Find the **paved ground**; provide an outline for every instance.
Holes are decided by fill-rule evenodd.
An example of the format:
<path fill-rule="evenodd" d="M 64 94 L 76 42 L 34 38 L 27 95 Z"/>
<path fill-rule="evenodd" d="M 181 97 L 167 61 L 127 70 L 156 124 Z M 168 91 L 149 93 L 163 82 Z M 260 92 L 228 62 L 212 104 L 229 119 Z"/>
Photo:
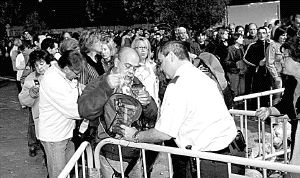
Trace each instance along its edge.
<path fill-rule="evenodd" d="M 6 82 L 0 79 L 0 146 L 0 178 L 41 178 L 46 177 L 46 169 L 43 163 L 42 153 L 39 151 L 37 157 L 31 157 L 28 155 L 27 138 L 27 124 L 28 112 L 20 107 L 17 97 L 17 89 L 15 83 L 11 82 Z"/>

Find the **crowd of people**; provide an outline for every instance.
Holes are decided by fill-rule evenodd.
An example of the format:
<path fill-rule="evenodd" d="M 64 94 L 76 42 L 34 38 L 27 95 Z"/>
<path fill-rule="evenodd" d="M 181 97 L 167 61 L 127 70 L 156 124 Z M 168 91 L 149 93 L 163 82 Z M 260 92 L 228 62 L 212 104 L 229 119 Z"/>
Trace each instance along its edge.
<path fill-rule="evenodd" d="M 47 33 L 32 35 L 26 30 L 21 36 L 3 42 L 0 51 L 1 64 L 10 65 L 15 72 L 21 107 L 28 108 L 29 114 L 28 136 L 29 156 L 35 156 L 39 148 L 44 152 L 49 178 L 57 177 L 75 151 L 83 140 L 90 141 L 93 147 L 103 139 L 110 137 L 137 142 L 148 142 L 182 148 L 245 157 L 245 150 L 242 135 L 237 129 L 233 119 L 228 111 L 229 107 L 240 107 L 241 103 L 235 103 L 229 106 L 224 92 L 225 88 L 230 88 L 235 96 L 286 87 L 283 97 L 278 94 L 273 97 L 274 107 L 258 109 L 257 116 L 263 119 L 275 114 L 288 114 L 292 124 L 292 164 L 299 164 L 299 148 L 298 144 L 300 137 L 297 116 L 298 112 L 299 78 L 298 69 L 300 58 L 299 46 L 300 14 L 295 14 L 290 25 L 275 21 L 274 25 L 258 27 L 255 23 L 251 23 L 245 27 L 231 23 L 226 27 L 194 31 L 184 27 L 169 29 L 155 27 L 151 30 L 138 28 L 119 32 L 94 30 L 86 30 L 77 33 L 65 32 L 59 37 Z M 101 173 L 103 177 L 120 176 L 118 147 L 107 145 L 101 150 Z M 143 177 L 140 149 L 124 148 L 123 155 L 125 174 L 130 177 Z M 172 155 L 174 177 L 195 177 L 195 164 L 189 157 Z M 201 163 L 201 177 L 228 177 L 228 164 L 203 159 Z M 146 151 L 147 173 L 150 177 L 157 156 L 156 152 Z M 243 175 L 246 167 L 233 165 L 232 172 Z M 270 101 L 262 97 L 261 106 L 268 106 Z M 249 105 L 256 110 L 255 101 Z"/>

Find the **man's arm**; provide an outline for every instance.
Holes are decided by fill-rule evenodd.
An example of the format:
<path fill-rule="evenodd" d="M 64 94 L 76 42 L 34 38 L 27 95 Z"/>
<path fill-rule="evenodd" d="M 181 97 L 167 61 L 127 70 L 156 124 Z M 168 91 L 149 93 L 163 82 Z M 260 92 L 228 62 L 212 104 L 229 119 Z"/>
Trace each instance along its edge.
<path fill-rule="evenodd" d="M 124 125 L 121 125 L 122 130 L 124 139 L 130 141 L 139 142 L 154 143 L 161 142 L 166 140 L 170 140 L 172 137 L 167 134 L 164 133 L 159 131 L 154 128 L 144 131 L 137 131 L 137 129 L 132 127 L 128 127 Z"/>
<path fill-rule="evenodd" d="M 78 99 L 78 106 L 79 114 L 80 116 L 89 120 L 93 120 L 99 117 L 103 112 L 103 108 L 109 97 L 113 92 L 113 88 L 112 90 L 107 82 L 107 75 L 103 75 L 88 84 L 83 91 L 81 95 Z"/>

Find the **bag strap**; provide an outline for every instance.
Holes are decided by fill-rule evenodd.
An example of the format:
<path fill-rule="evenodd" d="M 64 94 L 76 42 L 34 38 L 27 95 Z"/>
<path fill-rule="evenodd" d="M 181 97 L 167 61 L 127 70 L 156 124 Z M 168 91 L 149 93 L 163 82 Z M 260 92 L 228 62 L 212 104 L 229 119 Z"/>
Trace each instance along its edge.
<path fill-rule="evenodd" d="M 201 63 L 199 66 L 202 64 L 204 67 L 208 69 L 209 73 L 213 76 L 217 83 L 220 89 L 222 89 L 222 88 L 216 76 L 212 71 L 210 68 L 211 67 L 209 67 L 205 64 L 206 63 L 201 60 L 203 59 L 198 58 L 200 59 L 200 63 Z"/>

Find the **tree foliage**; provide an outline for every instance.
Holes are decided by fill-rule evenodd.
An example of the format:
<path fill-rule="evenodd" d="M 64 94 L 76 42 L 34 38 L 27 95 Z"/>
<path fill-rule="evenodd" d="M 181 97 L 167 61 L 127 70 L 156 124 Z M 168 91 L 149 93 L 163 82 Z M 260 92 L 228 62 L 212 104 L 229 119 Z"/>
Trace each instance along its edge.
<path fill-rule="evenodd" d="M 196 28 L 207 27 L 222 22 L 225 16 L 226 6 L 230 0 L 81 0 L 71 4 L 65 0 L 43 0 L 43 6 L 37 5 L 39 0 L 2 0 L 0 3 L 0 14 L 2 18 L 0 20 L 1 23 L 10 23 L 13 25 L 29 24 L 35 17 L 39 19 L 45 20 L 48 25 L 58 24 L 62 24 L 66 27 L 72 24 L 79 25 L 130 25 L 136 23 L 167 23 L 173 26 L 183 25 Z M 37 9 L 42 7 L 42 9 Z"/>
<path fill-rule="evenodd" d="M 2 24 L 13 23 L 17 22 L 20 17 L 21 14 L 20 13 L 22 9 L 22 3 L 21 1 L 7 0 L 5 1 L 1 1 L 0 4 L 0 17 L 1 15 L 0 22 Z"/>
<path fill-rule="evenodd" d="M 47 29 L 47 25 L 46 24 L 40 17 L 39 13 L 35 11 L 27 15 L 25 20 L 23 24 L 27 30 L 33 31 L 34 32 L 38 32 L 42 30 Z"/>
<path fill-rule="evenodd" d="M 176 26 L 183 25 L 196 28 L 206 28 L 217 23 L 220 23 L 224 19 L 226 10 L 226 5 L 228 2 L 228 0 L 172 0 L 164 1 L 156 0 L 156 10 L 160 15 L 157 21 L 162 22 L 170 23 L 171 25 Z"/>

